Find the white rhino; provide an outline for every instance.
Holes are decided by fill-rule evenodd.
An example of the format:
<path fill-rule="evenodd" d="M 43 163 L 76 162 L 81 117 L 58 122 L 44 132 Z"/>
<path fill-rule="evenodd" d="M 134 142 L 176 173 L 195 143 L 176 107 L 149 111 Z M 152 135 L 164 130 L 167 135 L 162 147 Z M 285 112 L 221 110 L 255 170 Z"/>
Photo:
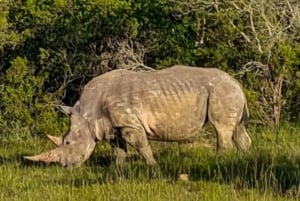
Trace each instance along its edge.
<path fill-rule="evenodd" d="M 122 164 L 126 157 L 126 144 L 132 145 L 150 166 L 156 164 L 148 140 L 169 141 L 182 141 L 194 136 L 208 120 L 216 130 L 217 142 L 217 150 L 220 151 L 226 148 L 232 148 L 234 143 L 239 150 L 247 150 L 251 144 L 251 140 L 245 129 L 244 124 L 249 115 L 246 100 L 241 85 L 233 78 L 226 73 L 216 68 L 209 68 L 191 67 L 178 65 L 169 68 L 152 72 L 136 72 L 125 70 L 115 70 L 96 77 L 86 84 L 79 99 L 73 107 L 66 106 L 62 107 L 70 116 L 69 131 L 62 137 L 48 136 L 58 147 L 35 156 L 25 156 L 26 159 L 34 161 L 57 162 L 66 167 L 77 167 L 87 160 L 93 151 L 97 141 L 106 140 L 111 143 L 116 159 L 116 164 Z"/>

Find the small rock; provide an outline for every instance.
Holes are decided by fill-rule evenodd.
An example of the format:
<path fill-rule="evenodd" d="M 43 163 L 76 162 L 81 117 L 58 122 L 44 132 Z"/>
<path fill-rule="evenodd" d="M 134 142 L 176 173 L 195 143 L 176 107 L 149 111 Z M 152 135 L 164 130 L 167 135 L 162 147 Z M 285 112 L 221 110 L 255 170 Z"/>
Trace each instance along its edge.
<path fill-rule="evenodd" d="M 184 181 L 189 181 L 189 175 L 187 174 L 180 174 L 179 176 L 179 180 Z"/>

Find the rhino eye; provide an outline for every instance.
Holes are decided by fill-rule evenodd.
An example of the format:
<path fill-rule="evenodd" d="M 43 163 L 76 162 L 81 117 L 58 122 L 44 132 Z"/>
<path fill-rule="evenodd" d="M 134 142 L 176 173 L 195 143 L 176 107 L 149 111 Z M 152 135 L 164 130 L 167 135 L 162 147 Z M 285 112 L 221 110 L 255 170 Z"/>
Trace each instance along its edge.
<path fill-rule="evenodd" d="M 66 145 L 69 145 L 70 143 L 70 141 L 66 141 Z"/>

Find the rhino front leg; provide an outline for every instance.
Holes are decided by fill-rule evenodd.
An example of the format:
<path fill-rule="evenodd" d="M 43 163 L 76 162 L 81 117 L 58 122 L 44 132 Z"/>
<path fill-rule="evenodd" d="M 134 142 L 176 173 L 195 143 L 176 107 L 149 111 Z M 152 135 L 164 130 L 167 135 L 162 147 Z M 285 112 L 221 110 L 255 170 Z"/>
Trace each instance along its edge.
<path fill-rule="evenodd" d="M 140 128 L 140 129 L 128 127 L 125 127 L 121 129 L 121 133 L 123 140 L 124 138 L 126 142 L 134 147 L 142 156 L 145 160 L 147 165 L 157 165 L 157 163 L 153 156 L 150 144 L 149 144 L 146 133 L 145 133 L 144 129 Z"/>
<path fill-rule="evenodd" d="M 110 143 L 112 147 L 116 165 L 121 165 L 125 162 L 127 155 L 127 150 L 126 141 L 119 136 L 115 137 L 117 138 L 111 140 Z"/>

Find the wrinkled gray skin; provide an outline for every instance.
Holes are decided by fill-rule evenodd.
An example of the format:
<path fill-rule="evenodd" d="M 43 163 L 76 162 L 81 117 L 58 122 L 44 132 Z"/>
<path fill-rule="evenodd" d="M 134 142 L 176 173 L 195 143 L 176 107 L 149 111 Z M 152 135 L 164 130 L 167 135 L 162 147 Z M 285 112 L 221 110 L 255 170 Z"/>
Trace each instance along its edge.
<path fill-rule="evenodd" d="M 63 138 L 48 136 L 58 147 L 54 149 L 35 156 L 24 157 L 34 161 L 57 162 L 66 167 L 78 167 L 90 156 L 98 140 L 107 140 L 111 143 L 116 159 L 116 164 L 122 164 L 126 158 L 127 144 L 133 146 L 143 157 L 148 165 L 156 165 L 148 140 L 169 141 L 182 141 L 194 136 L 203 126 L 207 120 L 212 124 L 216 131 L 217 137 L 217 150 L 221 151 L 227 148 L 232 148 L 234 143 L 239 150 L 247 150 L 251 144 L 251 140 L 244 127 L 244 121 L 249 115 L 246 100 L 240 84 L 226 73 L 214 68 L 204 68 L 181 66 L 174 66 L 167 69 L 151 72 L 135 72 L 124 70 L 115 70 L 92 79 L 84 88 L 80 98 L 73 107 L 62 107 L 70 116 L 70 123 L 69 130 Z"/>

